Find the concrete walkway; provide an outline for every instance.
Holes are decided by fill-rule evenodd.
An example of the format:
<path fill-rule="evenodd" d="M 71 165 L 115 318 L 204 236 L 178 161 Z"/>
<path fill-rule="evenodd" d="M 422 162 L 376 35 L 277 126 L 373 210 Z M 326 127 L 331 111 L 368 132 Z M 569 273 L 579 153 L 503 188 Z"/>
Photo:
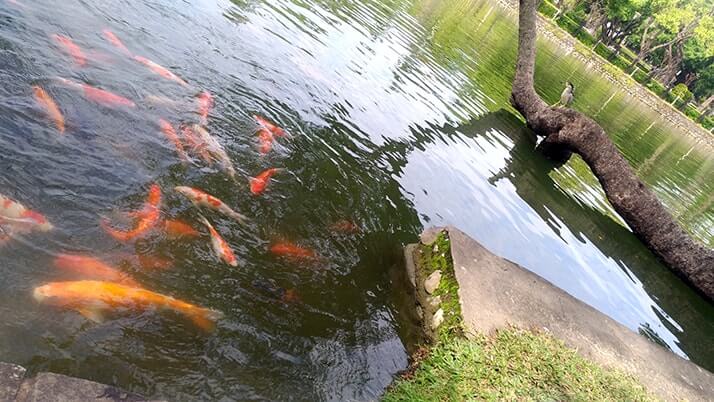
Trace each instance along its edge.
<path fill-rule="evenodd" d="M 448 227 L 455 273 L 460 286 L 459 293 L 463 316 L 468 331 L 475 331 L 485 333 L 512 325 L 522 328 L 536 328 L 546 331 L 575 349 L 583 356 L 606 367 L 616 368 L 631 374 L 652 393 L 666 400 L 714 401 L 714 375 L 627 328 L 561 290 L 546 280 L 515 264 L 495 255 L 462 232 L 452 227 Z M 422 234 L 422 243 L 429 244 L 434 238 L 439 229 L 431 229 Z"/>

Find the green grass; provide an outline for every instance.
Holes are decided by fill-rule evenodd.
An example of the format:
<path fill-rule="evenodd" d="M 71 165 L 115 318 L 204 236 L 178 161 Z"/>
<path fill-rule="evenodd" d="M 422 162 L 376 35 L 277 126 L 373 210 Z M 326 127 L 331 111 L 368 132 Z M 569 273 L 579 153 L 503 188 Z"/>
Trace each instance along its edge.
<path fill-rule="evenodd" d="M 441 233 L 432 245 L 420 245 L 417 251 L 417 276 L 419 284 L 434 270 L 442 270 L 442 279 L 435 293 L 441 296 L 445 319 L 436 334 L 435 343 L 428 349 L 422 349 L 415 356 L 416 360 L 411 369 L 395 382 L 383 397 L 385 402 L 410 401 L 438 401 L 503 400 L 645 401 L 654 400 L 632 378 L 613 370 L 605 370 L 581 357 L 572 349 L 547 334 L 514 328 L 505 329 L 488 336 L 481 334 L 469 340 L 464 337 L 462 316 L 458 296 L 458 285 L 454 273 L 450 250 L 450 242 L 446 233 Z"/>
<path fill-rule="evenodd" d="M 456 337 L 444 338 L 434 347 L 414 372 L 411 378 L 399 380 L 388 392 L 382 400 L 387 402 L 410 401 L 528 400 L 611 401 L 645 401 L 654 400 L 631 378 L 610 370 L 605 370 L 584 359 L 561 342 L 541 333 L 512 328 L 499 331 L 492 336 L 479 336 L 472 340 Z"/>

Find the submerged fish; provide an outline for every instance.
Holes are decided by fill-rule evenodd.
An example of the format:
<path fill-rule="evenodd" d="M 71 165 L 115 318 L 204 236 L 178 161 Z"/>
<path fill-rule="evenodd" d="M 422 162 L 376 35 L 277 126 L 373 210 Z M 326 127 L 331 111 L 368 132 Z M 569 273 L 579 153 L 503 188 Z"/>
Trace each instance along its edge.
<path fill-rule="evenodd" d="M 179 237 L 197 237 L 201 234 L 189 224 L 180 220 L 166 219 L 164 222 L 164 229 L 167 235 L 174 238 Z"/>
<path fill-rule="evenodd" d="M 120 50 L 123 53 L 127 55 L 131 55 L 131 53 L 126 47 L 123 43 L 113 32 L 108 29 L 104 29 L 102 32 L 103 36 L 114 46 Z"/>
<path fill-rule="evenodd" d="M 137 254 L 137 259 L 142 268 L 146 269 L 155 270 L 165 270 L 173 266 L 173 262 L 168 259 L 156 256 L 149 255 L 143 254 Z"/>
<path fill-rule="evenodd" d="M 218 162 L 224 172 L 226 172 L 231 178 L 235 179 L 236 175 L 236 172 L 232 162 L 224 148 L 215 138 L 209 134 L 207 130 L 199 125 L 195 124 L 191 128 L 192 130 L 197 136 L 201 149 L 206 151 L 212 159 Z"/>
<path fill-rule="evenodd" d="M 317 257 L 316 253 L 311 249 L 297 245 L 297 244 L 289 242 L 279 242 L 271 245 L 269 250 L 274 254 L 280 256 L 291 258 L 300 259 L 316 259 Z"/>
<path fill-rule="evenodd" d="M 39 104 L 43 107 L 50 118 L 54 121 L 55 125 L 60 133 L 64 135 L 65 129 L 65 122 L 64 117 L 61 112 L 59 108 L 53 99 L 42 87 L 38 86 L 33 86 L 34 97 Z"/>
<path fill-rule="evenodd" d="M 85 66 L 87 62 L 86 56 L 80 47 L 73 42 L 71 38 L 62 35 L 54 34 L 50 37 L 67 53 L 71 56 L 76 64 L 81 67 Z"/>
<path fill-rule="evenodd" d="M 272 280 L 257 279 L 252 282 L 253 286 L 267 295 L 272 298 L 280 301 L 284 303 L 296 303 L 302 301 L 296 289 L 292 288 L 290 289 L 286 289 L 275 284 Z"/>
<path fill-rule="evenodd" d="M 209 231 L 211 238 L 211 244 L 214 252 L 217 257 L 226 263 L 231 266 L 236 267 L 238 264 L 237 260 L 230 246 L 220 235 L 213 227 L 210 223 L 205 217 L 200 217 L 201 221 L 206 227 Z"/>
<path fill-rule="evenodd" d="M 101 227 L 110 235 L 118 241 L 127 242 L 133 240 L 142 235 L 154 227 L 159 222 L 160 215 L 161 191 L 159 185 L 153 184 L 150 189 L 144 206 L 141 210 L 134 214 L 138 219 L 138 223 L 131 230 L 125 231 L 118 230 L 111 227 L 107 219 L 102 219 L 100 222 Z"/>
<path fill-rule="evenodd" d="M 331 231 L 341 233 L 352 234 L 360 232 L 360 227 L 355 224 L 355 223 L 351 221 L 346 219 L 342 219 L 334 223 L 329 227 Z"/>
<path fill-rule="evenodd" d="M 274 138 L 273 134 L 269 130 L 262 128 L 258 132 L 259 148 L 260 154 L 266 154 L 270 152 L 273 146 Z"/>
<path fill-rule="evenodd" d="M 202 91 L 197 97 L 198 105 L 199 120 L 200 124 L 204 126 L 207 125 L 208 117 L 210 111 L 214 103 L 213 98 L 210 92 L 206 91 Z"/>
<path fill-rule="evenodd" d="M 68 87 L 82 92 L 86 98 L 107 107 L 135 107 L 135 103 L 130 100 L 114 93 L 104 90 L 82 83 L 59 77 L 57 77 L 57 80 Z"/>
<path fill-rule="evenodd" d="M 16 201 L 10 198 L 0 194 L 0 225 L 16 227 L 24 227 L 33 230 L 38 230 L 44 232 L 51 231 L 53 227 L 42 214 L 28 209 L 23 205 Z"/>
<path fill-rule="evenodd" d="M 179 138 L 172 124 L 167 121 L 163 119 L 159 119 L 159 125 L 163 133 L 169 141 L 173 143 L 179 156 L 182 161 L 188 161 L 188 157 L 184 148 L 183 144 Z"/>
<path fill-rule="evenodd" d="M 240 223 L 245 223 L 248 219 L 247 217 L 235 211 L 219 199 L 201 190 L 186 186 L 177 186 L 174 190 L 186 197 L 196 206 L 202 206 L 214 210 L 235 220 Z"/>
<path fill-rule="evenodd" d="M 39 302 L 77 311 L 88 319 L 97 322 L 104 322 L 104 313 L 109 311 L 123 309 L 142 311 L 154 309 L 175 311 L 186 316 L 196 325 L 206 331 L 212 331 L 215 326 L 215 322 L 222 317 L 222 313 L 190 304 L 180 300 L 144 289 L 108 282 L 87 280 L 83 281 L 57 282 L 49 283 L 34 289 L 33 296 Z"/>
<path fill-rule="evenodd" d="M 284 169 L 278 168 L 271 168 L 262 172 L 257 176 L 250 179 L 250 190 L 252 194 L 257 195 L 261 194 L 266 188 L 271 178 L 274 174 L 279 172 Z"/>
<path fill-rule="evenodd" d="M 153 72 L 165 78 L 176 82 L 184 86 L 188 86 L 188 84 L 182 79 L 164 67 L 146 58 L 141 56 L 136 55 L 132 58 L 138 62 L 146 66 Z"/>
<path fill-rule="evenodd" d="M 133 287 L 140 287 L 140 284 L 134 280 L 128 275 L 114 268 L 95 258 L 87 256 L 67 254 L 60 254 L 54 260 L 54 266 L 57 268 L 75 275 L 81 276 L 84 279 L 99 280 L 118 283 Z"/>
<path fill-rule="evenodd" d="M 267 130 L 274 135 L 278 137 L 285 137 L 286 133 L 284 129 L 277 126 L 273 123 L 262 117 L 258 115 L 253 115 L 254 118 L 259 126 Z"/>

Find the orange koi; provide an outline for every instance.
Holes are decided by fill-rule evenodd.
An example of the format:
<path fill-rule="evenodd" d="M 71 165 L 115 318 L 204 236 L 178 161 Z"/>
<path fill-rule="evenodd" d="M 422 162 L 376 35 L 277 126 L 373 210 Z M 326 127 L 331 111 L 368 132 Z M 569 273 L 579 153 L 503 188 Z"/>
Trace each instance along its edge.
<path fill-rule="evenodd" d="M 353 222 L 349 220 L 344 219 L 336 222 L 330 226 L 330 230 L 334 232 L 345 233 L 349 233 L 351 234 L 360 232 L 360 228 Z"/>
<path fill-rule="evenodd" d="M 157 309 L 174 311 L 184 315 L 200 328 L 209 332 L 214 329 L 216 321 L 223 317 L 220 312 L 204 308 L 164 295 L 147 290 L 109 282 L 87 280 L 83 281 L 55 282 L 46 284 L 34 289 L 33 296 L 38 302 L 50 304 L 62 308 L 75 310 L 90 320 L 97 322 L 104 322 L 103 313 L 109 310 L 132 310 L 143 311 Z"/>
<path fill-rule="evenodd" d="M 107 107 L 135 107 L 135 103 L 128 99 L 108 91 L 104 90 L 82 83 L 60 77 L 56 77 L 57 80 L 64 85 L 75 90 L 82 91 L 86 98 Z"/>
<path fill-rule="evenodd" d="M 273 144 L 274 138 L 272 133 L 268 129 L 261 128 L 258 133 L 258 137 L 260 146 L 259 149 L 260 153 L 265 155 L 271 151 Z"/>
<path fill-rule="evenodd" d="M 62 35 L 54 34 L 50 37 L 67 53 L 71 56 L 76 64 L 81 67 L 85 66 L 87 62 L 86 56 L 80 47 L 73 42 L 70 38 Z"/>
<path fill-rule="evenodd" d="M 213 98 L 210 92 L 206 91 L 202 91 L 197 97 L 198 103 L 198 108 L 199 118 L 200 124 L 205 126 L 207 124 L 208 118 L 209 113 L 214 104 Z"/>
<path fill-rule="evenodd" d="M 222 260 L 229 265 L 235 267 L 239 264 L 238 263 L 233 251 L 228 244 L 213 227 L 210 223 L 205 217 L 201 217 L 201 221 L 206 227 L 209 230 L 211 238 L 211 244 L 214 252 L 217 257 Z"/>
<path fill-rule="evenodd" d="M 0 194 L 0 224 L 25 226 L 31 229 L 36 229 L 40 231 L 45 232 L 52 230 L 54 228 L 43 215 L 35 211 L 28 209 L 23 205 L 16 201 L 10 198 Z"/>
<path fill-rule="evenodd" d="M 166 137 L 173 143 L 179 156 L 182 161 L 188 161 L 188 157 L 184 149 L 183 143 L 180 140 L 173 126 L 167 121 L 163 119 L 159 119 L 159 123 L 161 130 Z"/>
<path fill-rule="evenodd" d="M 169 237 L 197 237 L 201 234 L 199 232 L 186 222 L 178 220 L 166 219 L 164 222 L 164 229 L 166 233 Z"/>
<path fill-rule="evenodd" d="M 108 220 L 105 218 L 100 221 L 100 225 L 107 233 L 118 241 L 127 242 L 132 240 L 142 235 L 152 228 L 158 223 L 160 216 L 161 191 L 159 185 L 153 184 L 150 189 L 144 208 L 137 214 L 138 222 L 133 229 L 126 231 L 117 230 L 111 227 Z"/>
<path fill-rule="evenodd" d="M 274 135 L 278 137 L 285 137 L 286 133 L 284 129 L 277 126 L 273 123 L 262 117 L 258 115 L 253 115 L 254 118 L 259 126 L 269 131 Z"/>
<path fill-rule="evenodd" d="M 274 174 L 284 170 L 279 168 L 271 168 L 264 171 L 257 176 L 250 179 L 250 190 L 252 194 L 257 195 L 261 194 L 267 187 L 269 181 Z"/>
<path fill-rule="evenodd" d="M 176 82 L 184 86 L 188 86 L 188 84 L 182 79 L 164 67 L 144 57 L 136 55 L 133 59 L 146 66 L 153 72 L 165 78 Z"/>
<path fill-rule="evenodd" d="M 64 134 L 65 130 L 65 122 L 64 117 L 61 112 L 59 108 L 53 99 L 42 87 L 38 86 L 32 86 L 33 90 L 36 101 L 43 107 L 48 115 L 54 122 L 60 134 Z"/>
<path fill-rule="evenodd" d="M 108 29 L 104 29 L 102 32 L 103 36 L 114 46 L 122 52 L 127 55 L 131 55 L 131 53 L 126 47 L 123 43 L 112 31 Z"/>
<path fill-rule="evenodd" d="M 95 258 L 87 256 L 67 254 L 60 254 L 54 260 L 54 266 L 59 269 L 82 277 L 85 279 L 99 280 L 118 283 L 133 287 L 140 287 L 140 284 L 126 274 L 121 272 L 114 268 Z"/>
<path fill-rule="evenodd" d="M 235 211 L 219 199 L 199 189 L 186 186 L 175 186 L 175 191 L 187 197 L 195 206 L 200 207 L 200 206 L 208 208 L 218 212 L 235 220 L 240 223 L 245 223 L 248 219 L 247 217 Z"/>
<path fill-rule="evenodd" d="M 280 256 L 291 258 L 300 259 L 316 259 L 316 253 L 311 249 L 300 246 L 290 242 L 280 242 L 272 244 L 269 250 L 274 254 Z"/>

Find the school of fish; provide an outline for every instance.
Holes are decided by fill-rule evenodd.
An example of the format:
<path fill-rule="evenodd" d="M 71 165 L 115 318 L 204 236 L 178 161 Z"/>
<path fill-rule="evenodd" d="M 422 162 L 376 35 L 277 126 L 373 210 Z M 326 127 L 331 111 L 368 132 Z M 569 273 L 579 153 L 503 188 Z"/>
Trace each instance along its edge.
<path fill-rule="evenodd" d="M 202 330 L 213 331 L 222 313 L 146 289 L 130 274 L 106 261 L 116 260 L 116 256 L 94 256 L 87 253 L 64 252 L 54 256 L 53 265 L 68 280 L 43 284 L 34 289 L 33 296 L 40 303 L 77 312 L 91 321 L 100 322 L 119 313 L 167 310 L 179 313 Z M 239 258 L 229 243 L 203 213 L 207 211 L 219 214 L 240 225 L 247 225 L 250 219 L 216 197 L 201 189 L 188 186 L 176 186 L 171 190 L 202 211 L 193 222 L 168 217 L 162 208 L 166 190 L 156 183 L 148 183 L 144 201 L 135 210 L 121 211 L 119 223 L 103 215 L 96 220 L 108 237 L 119 243 L 131 243 L 157 233 L 174 240 L 193 241 L 205 238 L 216 259 L 230 267 L 239 267 Z M 196 121 L 172 122 L 160 115 L 154 120 L 160 133 L 181 163 L 215 166 L 237 183 L 239 178 L 228 151 L 221 141 L 209 133 L 209 119 L 216 102 L 210 91 L 200 90 L 193 97 Z M 99 106 L 112 109 L 136 108 L 137 104 L 126 96 L 74 79 L 55 76 L 53 80 L 35 83 L 30 89 L 38 109 L 61 136 L 71 135 L 73 124 L 64 116 L 62 105 L 53 95 L 61 95 L 63 90 L 70 90 Z M 50 232 L 55 228 L 43 214 L 25 206 L 26 196 L 19 194 L 12 196 L 0 194 L 0 245 L 5 247 L 14 239 L 36 232 Z M 101 35 L 116 51 L 117 55 L 144 68 L 154 76 L 189 89 L 191 85 L 175 73 L 146 57 L 134 54 L 113 31 L 107 28 L 102 30 Z M 86 50 L 67 35 L 53 34 L 48 38 L 59 53 L 68 56 L 74 69 L 80 69 L 106 58 Z M 278 139 L 290 139 L 287 131 L 264 117 L 254 113 L 256 150 L 261 156 L 270 153 Z M 295 264 L 308 264 L 322 260 L 315 250 L 291 241 L 273 241 L 266 251 Z M 275 175 L 284 172 L 284 168 L 270 167 L 252 177 L 247 177 L 245 190 L 258 197 L 267 190 Z M 298 303 L 301 299 L 296 288 L 284 289 L 269 281 L 256 281 L 254 286 L 282 303 Z M 128 257 L 142 269 L 171 269 L 173 261 L 146 253 Z M 143 99 L 143 103 L 166 108 L 180 108 L 183 103 L 161 95 L 150 95 Z M 328 227 L 334 232 L 353 234 L 359 232 L 359 227 L 349 220 L 341 220 Z"/>

